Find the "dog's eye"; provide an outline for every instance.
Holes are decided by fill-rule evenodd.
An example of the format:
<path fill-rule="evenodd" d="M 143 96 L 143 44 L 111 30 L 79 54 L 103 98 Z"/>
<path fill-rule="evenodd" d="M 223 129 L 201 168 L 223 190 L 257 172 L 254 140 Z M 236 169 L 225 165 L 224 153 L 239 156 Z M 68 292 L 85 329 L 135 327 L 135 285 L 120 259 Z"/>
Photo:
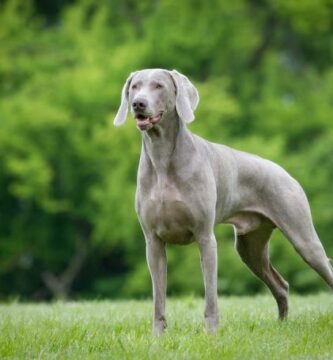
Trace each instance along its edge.
<path fill-rule="evenodd" d="M 137 84 L 134 84 L 130 87 L 134 90 L 137 89 Z"/>
<path fill-rule="evenodd" d="M 156 89 L 160 89 L 163 88 L 163 85 L 159 83 L 156 83 L 155 87 Z"/>

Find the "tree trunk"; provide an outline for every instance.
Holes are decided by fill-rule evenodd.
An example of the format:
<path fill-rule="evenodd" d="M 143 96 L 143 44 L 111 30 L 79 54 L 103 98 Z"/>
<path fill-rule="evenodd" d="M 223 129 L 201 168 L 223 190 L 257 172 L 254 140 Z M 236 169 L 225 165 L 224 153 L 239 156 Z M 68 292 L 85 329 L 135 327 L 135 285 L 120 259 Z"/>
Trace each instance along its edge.
<path fill-rule="evenodd" d="M 54 298 L 59 299 L 68 299 L 69 295 L 71 291 L 72 285 L 75 279 L 81 270 L 84 263 L 87 257 L 90 239 L 91 227 L 87 222 L 81 220 L 76 222 L 78 226 L 78 230 L 79 236 L 76 244 L 76 248 L 68 264 L 63 273 L 57 276 L 50 272 L 46 271 L 42 273 L 42 277 L 43 281 L 47 288 L 51 293 Z"/>

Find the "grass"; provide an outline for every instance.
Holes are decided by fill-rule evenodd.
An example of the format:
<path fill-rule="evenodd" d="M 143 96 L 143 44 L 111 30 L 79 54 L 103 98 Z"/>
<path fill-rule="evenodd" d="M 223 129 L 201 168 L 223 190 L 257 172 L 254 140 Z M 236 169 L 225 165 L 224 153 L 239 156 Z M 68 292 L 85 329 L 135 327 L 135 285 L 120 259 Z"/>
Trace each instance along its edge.
<path fill-rule="evenodd" d="M 7 359 L 148 359 L 303 359 L 333 359 L 333 294 L 324 293 L 305 297 L 291 296 L 289 320 L 282 323 L 276 322 L 276 310 L 274 301 L 270 295 L 262 295 L 254 297 L 234 297 L 220 298 L 221 328 L 217 335 L 207 335 L 203 329 L 203 300 L 194 298 L 168 299 L 167 306 L 167 316 L 169 328 L 165 335 L 157 339 L 151 338 L 151 301 L 101 301 L 79 302 L 58 302 L 50 304 L 29 304 L 13 303 L 0 305 L 0 359 Z"/>

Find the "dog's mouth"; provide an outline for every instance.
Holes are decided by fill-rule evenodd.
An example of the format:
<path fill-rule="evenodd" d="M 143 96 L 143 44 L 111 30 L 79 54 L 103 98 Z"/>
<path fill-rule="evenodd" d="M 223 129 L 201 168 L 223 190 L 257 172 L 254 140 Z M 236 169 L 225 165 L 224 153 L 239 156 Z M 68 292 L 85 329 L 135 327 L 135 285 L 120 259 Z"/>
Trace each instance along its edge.
<path fill-rule="evenodd" d="M 157 115 L 153 116 L 149 116 L 145 114 L 139 113 L 135 115 L 136 123 L 138 129 L 142 131 L 146 131 L 149 130 L 160 121 L 163 114 L 163 112 L 162 112 Z"/>

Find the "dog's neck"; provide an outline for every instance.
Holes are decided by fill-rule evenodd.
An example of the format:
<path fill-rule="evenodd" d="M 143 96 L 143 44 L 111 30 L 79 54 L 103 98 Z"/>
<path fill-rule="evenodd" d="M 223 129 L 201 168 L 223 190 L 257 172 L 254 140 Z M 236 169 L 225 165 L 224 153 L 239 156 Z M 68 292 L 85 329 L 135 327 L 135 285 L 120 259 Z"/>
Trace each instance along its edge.
<path fill-rule="evenodd" d="M 183 122 L 176 113 L 166 113 L 161 123 L 156 125 L 148 131 L 143 133 L 143 139 L 142 150 L 143 154 L 155 170 L 157 174 L 167 174 L 169 168 L 175 158 L 177 150 L 177 144 L 179 143 L 179 139 L 190 136 L 190 133 Z M 187 142 L 182 142 L 183 144 Z"/>

